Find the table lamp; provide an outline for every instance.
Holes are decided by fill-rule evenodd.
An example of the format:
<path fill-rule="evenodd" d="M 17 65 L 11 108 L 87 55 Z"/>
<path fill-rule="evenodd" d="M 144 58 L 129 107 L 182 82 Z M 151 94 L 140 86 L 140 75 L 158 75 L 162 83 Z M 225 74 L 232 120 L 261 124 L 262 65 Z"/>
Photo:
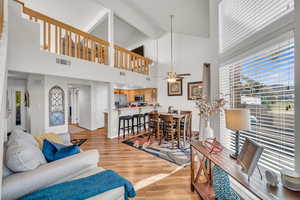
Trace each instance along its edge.
<path fill-rule="evenodd" d="M 245 131 L 251 130 L 250 129 L 250 113 L 249 109 L 227 109 L 226 111 L 225 109 L 226 127 L 228 129 L 230 129 L 236 131 L 235 146 L 235 153 L 230 155 L 232 159 L 237 159 L 237 158 L 239 154 L 239 145 L 240 131 L 244 130 Z"/>

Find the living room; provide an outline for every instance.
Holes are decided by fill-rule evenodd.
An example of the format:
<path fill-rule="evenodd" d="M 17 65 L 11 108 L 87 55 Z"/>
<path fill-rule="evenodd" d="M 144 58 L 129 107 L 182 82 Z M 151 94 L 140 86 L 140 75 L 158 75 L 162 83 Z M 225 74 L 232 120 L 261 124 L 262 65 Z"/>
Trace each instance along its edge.
<path fill-rule="evenodd" d="M 225 0 L 155 1 L 137 0 L 75 0 L 0 0 L 0 86 L 0 106 L 1 158 L 2 166 L 1 199 L 91 199 L 112 200 L 135 199 L 175 199 L 298 199 L 300 194 L 300 144 L 298 117 L 300 84 L 296 77 L 300 64 L 300 6 L 297 0 L 265 0 L 261 1 Z"/>

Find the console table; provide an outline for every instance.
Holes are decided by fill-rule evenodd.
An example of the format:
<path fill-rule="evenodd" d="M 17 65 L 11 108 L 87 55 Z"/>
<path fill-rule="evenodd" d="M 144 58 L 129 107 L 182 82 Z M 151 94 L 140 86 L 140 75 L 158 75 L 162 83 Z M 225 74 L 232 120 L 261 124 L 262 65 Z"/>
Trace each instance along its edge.
<path fill-rule="evenodd" d="M 201 198 L 205 200 L 210 200 L 215 198 L 214 192 L 212 186 L 212 181 L 211 172 L 212 166 L 217 165 L 227 173 L 234 179 L 259 199 L 266 200 L 300 200 L 300 192 L 295 192 L 287 189 L 283 187 L 280 183 L 277 188 L 267 186 L 266 182 L 265 177 L 261 180 L 257 168 L 251 178 L 249 183 L 248 178 L 246 174 L 242 172 L 241 167 L 234 159 L 230 158 L 231 151 L 225 148 L 220 152 L 216 154 L 210 154 L 207 148 L 200 142 L 191 142 L 191 189 L 194 193 L 195 190 Z M 203 182 L 203 173 L 206 178 Z M 264 170 L 263 171 L 262 171 L 264 176 Z"/>

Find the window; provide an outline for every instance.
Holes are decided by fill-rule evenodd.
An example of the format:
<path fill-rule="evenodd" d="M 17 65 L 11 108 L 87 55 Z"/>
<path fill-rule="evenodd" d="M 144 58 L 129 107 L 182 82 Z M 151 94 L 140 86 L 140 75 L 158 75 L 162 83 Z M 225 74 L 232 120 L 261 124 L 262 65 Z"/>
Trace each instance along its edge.
<path fill-rule="evenodd" d="M 58 86 L 55 86 L 51 88 L 49 92 L 49 122 L 50 126 L 55 126 L 64 125 L 65 123 L 65 108 L 64 97 L 64 93 L 63 89 Z"/>
<path fill-rule="evenodd" d="M 256 33 L 277 20 L 283 16 L 289 13 L 294 10 L 294 0 L 222 0 L 219 6 L 219 17 L 220 25 L 219 23 L 220 35 L 220 52 L 222 53 L 249 37 Z"/>
<path fill-rule="evenodd" d="M 288 38 L 279 42 L 275 39 L 276 42 L 268 48 L 265 48 L 261 51 L 237 62 L 223 66 L 220 70 L 220 93 L 228 102 L 227 106 L 234 108 L 246 108 L 250 109 L 251 115 L 251 131 L 241 131 L 241 146 L 246 136 L 251 139 L 264 146 L 264 152 L 260 160 L 260 164 L 272 169 L 279 170 L 284 166 L 294 170 L 294 89 L 294 65 L 295 61 L 294 54 L 294 44 L 293 33 L 288 33 Z M 233 150 L 235 149 L 234 144 L 235 135 L 233 131 L 225 130 L 223 117 L 221 127 L 226 133 L 222 134 L 221 141 L 228 147 Z"/>

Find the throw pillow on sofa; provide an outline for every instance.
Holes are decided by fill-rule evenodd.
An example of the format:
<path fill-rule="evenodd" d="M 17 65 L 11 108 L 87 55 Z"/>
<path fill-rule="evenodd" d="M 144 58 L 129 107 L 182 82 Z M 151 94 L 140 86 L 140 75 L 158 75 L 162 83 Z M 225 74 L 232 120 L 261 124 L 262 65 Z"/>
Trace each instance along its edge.
<path fill-rule="evenodd" d="M 43 148 L 42 150 L 45 157 L 48 162 L 50 162 L 64 158 L 70 156 L 80 153 L 80 149 L 77 145 L 65 146 L 65 147 L 55 143 L 51 142 L 46 139 L 45 139 L 43 143 Z"/>
<path fill-rule="evenodd" d="M 14 143 L 7 147 L 7 149 L 5 158 L 6 160 L 6 166 L 11 170 L 14 172 L 23 172 L 27 171 L 32 170 L 43 164 L 47 163 L 47 162 L 43 154 L 39 148 L 33 145 L 28 144 L 24 143 L 25 144 L 18 143 Z"/>
<path fill-rule="evenodd" d="M 10 135 L 8 140 L 7 142 L 7 146 L 10 146 L 14 144 L 15 143 L 19 144 L 23 144 L 25 143 L 29 145 L 32 145 L 38 147 L 38 143 L 36 141 L 33 136 L 28 133 L 24 132 L 23 129 L 19 128 L 17 128 L 13 130 L 11 135 Z"/>

